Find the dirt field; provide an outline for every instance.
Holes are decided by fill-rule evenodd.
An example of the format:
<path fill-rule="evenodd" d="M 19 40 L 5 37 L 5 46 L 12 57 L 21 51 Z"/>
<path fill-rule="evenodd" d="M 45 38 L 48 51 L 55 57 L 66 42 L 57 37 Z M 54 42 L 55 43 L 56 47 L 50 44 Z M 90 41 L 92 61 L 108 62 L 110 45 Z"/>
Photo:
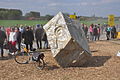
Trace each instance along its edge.
<path fill-rule="evenodd" d="M 55 61 L 52 57 L 50 53 L 50 51 L 45 52 L 45 61 L 47 64 L 47 65 L 44 70 L 39 70 L 35 67 L 33 63 L 27 64 L 21 64 L 23 65 L 18 64 L 13 60 L 15 59 L 1 60 L 0 61 L 0 80 L 120 80 L 120 57 L 116 57 L 116 54 L 119 49 L 120 51 L 120 45 L 105 41 L 99 41 L 97 42 L 93 42 L 89 43 L 91 51 L 92 51 L 92 55 L 93 55 L 92 59 L 87 62 L 89 63 L 87 63 L 81 67 L 77 67 L 63 68 L 59 67 Z"/>

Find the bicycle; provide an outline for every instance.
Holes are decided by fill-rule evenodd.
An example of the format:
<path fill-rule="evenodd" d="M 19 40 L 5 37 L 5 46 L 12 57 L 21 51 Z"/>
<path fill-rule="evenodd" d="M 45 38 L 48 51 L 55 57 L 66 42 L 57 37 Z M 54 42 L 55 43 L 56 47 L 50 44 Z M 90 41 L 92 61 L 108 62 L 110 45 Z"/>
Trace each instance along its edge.
<path fill-rule="evenodd" d="M 34 62 L 34 61 L 38 63 L 37 68 L 42 70 L 45 66 L 44 57 L 45 57 L 44 54 L 37 51 L 35 50 L 37 49 L 33 49 L 32 51 L 27 50 L 25 46 L 25 44 L 21 44 L 21 47 L 22 51 L 17 53 L 14 58 L 15 61 L 19 64 L 27 64 L 32 61 Z"/>

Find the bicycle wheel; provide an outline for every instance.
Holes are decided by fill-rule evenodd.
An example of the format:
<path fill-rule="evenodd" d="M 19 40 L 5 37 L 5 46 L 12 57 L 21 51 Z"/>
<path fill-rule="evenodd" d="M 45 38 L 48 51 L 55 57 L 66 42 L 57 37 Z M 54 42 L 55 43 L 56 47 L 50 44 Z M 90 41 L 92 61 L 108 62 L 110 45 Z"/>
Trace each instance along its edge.
<path fill-rule="evenodd" d="M 29 53 L 23 52 L 19 52 L 21 53 L 16 54 L 14 59 L 15 59 L 16 62 L 20 64 L 25 64 L 29 63 L 30 59 L 30 57 Z"/>
<path fill-rule="evenodd" d="M 39 59 L 37 62 L 38 66 L 37 64 L 37 68 L 42 70 L 45 66 L 45 63 L 43 59 Z"/>

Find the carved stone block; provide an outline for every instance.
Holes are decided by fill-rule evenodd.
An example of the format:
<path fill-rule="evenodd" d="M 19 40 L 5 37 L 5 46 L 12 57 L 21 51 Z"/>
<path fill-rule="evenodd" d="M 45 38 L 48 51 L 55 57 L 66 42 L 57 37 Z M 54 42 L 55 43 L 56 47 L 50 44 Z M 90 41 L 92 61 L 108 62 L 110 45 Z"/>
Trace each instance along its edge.
<path fill-rule="evenodd" d="M 54 17 L 44 26 L 42 27 L 45 29 L 48 39 L 49 44 L 51 48 L 52 54 L 55 59 L 61 67 L 76 66 L 80 66 L 86 62 L 91 56 L 91 53 L 89 49 L 88 43 L 85 37 L 85 35 L 80 24 L 80 22 L 73 20 L 72 20 L 66 15 L 60 12 Z"/>

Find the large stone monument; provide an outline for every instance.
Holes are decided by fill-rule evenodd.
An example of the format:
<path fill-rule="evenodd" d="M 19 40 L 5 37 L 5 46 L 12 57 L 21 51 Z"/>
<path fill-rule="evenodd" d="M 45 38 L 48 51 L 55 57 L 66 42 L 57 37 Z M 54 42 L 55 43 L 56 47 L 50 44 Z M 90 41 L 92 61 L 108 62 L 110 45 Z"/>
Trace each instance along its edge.
<path fill-rule="evenodd" d="M 69 18 L 70 17 L 66 15 L 61 13 L 60 11 L 56 16 L 51 19 L 43 28 L 45 29 L 48 39 L 49 44 L 51 48 L 52 54 L 55 59 L 61 67 L 78 66 L 80 66 L 86 62 L 91 56 L 87 40 L 86 41 L 85 35 L 83 31 L 79 21 L 76 21 Z"/>

